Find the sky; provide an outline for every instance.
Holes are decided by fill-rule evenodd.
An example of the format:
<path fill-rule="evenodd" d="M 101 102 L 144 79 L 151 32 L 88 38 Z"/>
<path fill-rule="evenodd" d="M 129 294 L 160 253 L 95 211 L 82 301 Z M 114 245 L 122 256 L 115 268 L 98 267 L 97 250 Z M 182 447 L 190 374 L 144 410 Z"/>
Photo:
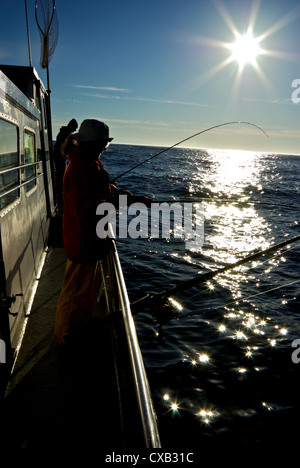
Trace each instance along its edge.
<path fill-rule="evenodd" d="M 169 146 L 209 127 L 232 121 L 247 121 L 261 127 L 269 136 L 253 126 L 242 124 L 222 126 L 192 139 L 181 146 L 233 149 L 292 154 L 300 154 L 300 0 L 112 0 L 108 1 L 94 0 L 55 0 L 58 23 L 58 41 L 49 66 L 53 136 L 74 117 L 80 123 L 87 118 L 97 118 L 107 123 L 115 143 Z M 29 65 L 29 58 L 25 14 L 25 1 L 17 0 L 11 8 L 11 1 L 1 0 L 0 64 Z M 47 87 L 47 75 L 40 65 L 40 37 L 35 18 L 35 0 L 27 0 L 27 6 L 32 64 Z"/>

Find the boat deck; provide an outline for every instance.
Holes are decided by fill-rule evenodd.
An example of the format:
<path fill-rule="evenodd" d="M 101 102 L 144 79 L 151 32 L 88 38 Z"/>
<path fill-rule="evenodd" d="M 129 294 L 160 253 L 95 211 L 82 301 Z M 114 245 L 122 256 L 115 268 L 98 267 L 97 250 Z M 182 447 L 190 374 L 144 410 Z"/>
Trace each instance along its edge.
<path fill-rule="evenodd" d="M 136 403 L 133 388 L 125 376 L 125 392 L 116 371 L 115 351 L 112 350 L 111 336 L 115 331 L 115 323 L 105 323 L 99 316 L 93 319 L 90 326 L 65 349 L 55 345 L 52 340 L 56 306 L 64 276 L 66 259 L 64 250 L 58 241 L 49 247 L 23 340 L 7 389 L 1 412 L 1 440 L 3 447 L 22 448 L 94 447 L 113 448 L 143 447 L 142 430 L 131 430 L 131 427 L 139 428 L 134 417 Z"/>

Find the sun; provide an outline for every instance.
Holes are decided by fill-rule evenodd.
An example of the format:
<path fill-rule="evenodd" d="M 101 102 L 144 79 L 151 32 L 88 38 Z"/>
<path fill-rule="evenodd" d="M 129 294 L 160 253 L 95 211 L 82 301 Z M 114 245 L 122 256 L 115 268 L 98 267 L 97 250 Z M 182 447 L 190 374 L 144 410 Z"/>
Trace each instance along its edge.
<path fill-rule="evenodd" d="M 254 37 L 249 30 L 245 35 L 236 34 L 236 40 L 233 44 L 228 44 L 228 48 L 232 51 L 231 61 L 237 61 L 240 67 L 242 68 L 248 63 L 253 64 L 251 65 L 256 66 L 257 62 L 256 61 L 257 56 L 261 53 L 261 49 L 259 45 L 259 39 Z"/>
<path fill-rule="evenodd" d="M 232 34 L 232 42 L 222 41 L 215 38 L 201 37 L 196 41 L 207 48 L 211 47 L 225 50 L 226 53 L 221 61 L 216 63 L 196 78 L 196 86 L 201 85 L 211 79 L 226 68 L 230 66 L 230 77 L 233 83 L 231 97 L 238 95 L 245 74 L 249 72 L 251 77 L 255 75 L 251 73 L 253 71 L 265 87 L 269 89 L 271 85 L 271 81 L 266 73 L 268 69 L 267 64 L 263 57 L 292 61 L 298 60 L 298 55 L 278 50 L 272 50 L 264 48 L 265 40 L 277 32 L 286 27 L 292 22 L 299 17 L 299 5 L 278 20 L 267 29 L 259 34 L 255 34 L 254 31 L 259 31 L 257 21 L 261 4 L 261 0 L 252 0 L 251 10 L 249 10 L 248 23 L 243 20 L 240 31 L 234 23 L 233 19 L 224 6 L 224 2 L 220 2 L 216 0 L 215 5 L 220 16 Z"/>

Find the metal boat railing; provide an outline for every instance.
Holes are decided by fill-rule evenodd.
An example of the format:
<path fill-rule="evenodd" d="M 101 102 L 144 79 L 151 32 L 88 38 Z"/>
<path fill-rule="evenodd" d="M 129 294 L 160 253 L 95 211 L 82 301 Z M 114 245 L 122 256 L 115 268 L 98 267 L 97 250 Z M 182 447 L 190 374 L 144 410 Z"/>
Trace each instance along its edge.
<path fill-rule="evenodd" d="M 116 312 L 115 308 L 120 309 L 116 311 L 122 316 L 124 325 L 130 358 L 133 377 L 140 415 L 143 428 L 145 444 L 147 448 L 161 448 L 160 440 L 155 410 L 154 409 L 143 360 L 137 336 L 135 325 L 131 311 L 127 290 L 115 242 L 113 241 L 110 253 L 105 261 L 106 265 L 102 263 L 101 267 L 102 271 L 102 279 L 104 281 L 103 273 L 108 270 L 109 282 L 109 290 L 104 291 L 106 298 L 106 302 L 111 302 L 111 298 L 119 303 L 113 305 L 108 313 Z M 102 281 L 102 287 L 104 282 Z"/>
<path fill-rule="evenodd" d="M 28 180 L 24 182 L 20 182 L 20 178 L 19 171 L 27 167 L 40 167 L 37 165 L 39 165 L 41 161 L 37 161 L 35 162 L 16 166 L 2 170 L 0 170 L 0 200 L 1 199 L 14 192 L 18 190 L 22 187 L 34 182 L 36 186 L 36 182 L 37 180 L 42 174 L 43 176 L 43 174 L 42 170 L 37 173 L 36 174 L 36 169 L 32 177 Z M 13 188 L 11 188 L 5 189 L 3 186 L 2 182 L 1 177 L 6 174 L 14 171 L 18 171 L 18 181 Z M 20 194 L 18 193 L 15 199 L 19 198 Z M 2 194 L 1 192 L 2 190 L 5 190 Z M 0 202 L 0 206 L 1 208 L 1 204 Z M 9 200 L 8 205 L 10 202 Z"/>

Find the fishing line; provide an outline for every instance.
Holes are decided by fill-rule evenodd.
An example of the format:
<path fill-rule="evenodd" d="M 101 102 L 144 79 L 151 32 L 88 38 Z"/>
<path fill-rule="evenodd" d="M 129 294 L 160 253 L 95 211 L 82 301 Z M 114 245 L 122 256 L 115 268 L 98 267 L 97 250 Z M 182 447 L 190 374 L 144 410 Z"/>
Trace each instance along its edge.
<path fill-rule="evenodd" d="M 183 318 L 196 315 L 205 314 L 206 312 L 210 312 L 219 309 L 226 307 L 233 304 L 237 305 L 240 301 L 246 301 L 250 299 L 261 295 L 269 292 L 278 290 L 283 288 L 294 284 L 300 282 L 300 279 L 287 283 L 286 283 L 280 286 L 277 286 L 273 288 L 266 290 L 260 292 L 249 296 L 239 298 L 235 300 L 227 302 L 221 306 L 217 306 L 213 308 L 207 309 L 205 311 L 201 311 L 189 312 L 185 314 L 175 317 L 173 318 Z"/>
<path fill-rule="evenodd" d="M 223 126 L 239 124 L 243 124 L 250 125 L 260 130 L 261 131 L 268 137 L 268 135 L 262 128 L 255 124 L 250 122 L 242 121 L 234 121 L 232 122 L 227 122 L 216 125 L 213 126 L 196 133 L 188 137 L 161 151 L 145 160 L 139 163 L 121 174 L 114 178 L 115 179 L 111 182 L 113 183 L 118 179 L 122 177 L 135 169 L 140 166 L 173 148 L 195 137 L 204 133 Z"/>
<path fill-rule="evenodd" d="M 300 247 L 300 244 L 293 247 L 289 247 L 283 251 L 280 251 L 274 254 L 271 258 L 267 259 L 266 259 L 259 264 L 261 265 L 254 265 L 249 267 L 248 269 L 259 268 L 260 268 L 267 263 L 268 263 L 277 257 L 280 256 L 285 255 L 283 254 L 288 253 L 291 251 Z M 191 299 L 203 293 L 203 291 L 200 291 L 188 297 Z M 263 272 L 264 275 L 267 272 Z"/>
<path fill-rule="evenodd" d="M 295 209 L 299 209 L 299 206 L 295 205 L 278 203 L 266 202 L 261 202 L 257 200 L 250 201 L 242 200 L 231 199 L 227 199 L 208 197 L 204 197 L 196 200 L 187 198 L 188 199 L 168 199 L 158 200 L 154 199 L 153 203 L 166 203 L 170 204 L 175 203 L 192 203 L 194 204 L 204 202 L 228 203 L 242 204 L 251 205 L 264 205 L 277 206 L 291 208 Z"/>
<path fill-rule="evenodd" d="M 256 260 L 262 256 L 267 255 L 288 245 L 300 240 L 300 235 L 292 238 L 270 247 L 270 248 L 251 254 L 241 259 L 234 263 L 218 269 L 201 274 L 199 274 L 193 278 L 189 280 L 184 281 L 180 283 L 176 286 L 170 288 L 160 293 L 154 294 L 148 294 L 142 298 L 138 300 L 132 305 L 133 309 L 140 306 L 142 303 L 144 308 L 150 306 L 152 302 L 154 306 L 166 301 L 168 297 L 196 286 L 209 280 L 213 278 L 217 275 L 233 269 L 246 263 L 252 261 Z"/>
<path fill-rule="evenodd" d="M 300 247 L 300 244 L 297 245 L 293 247 L 288 246 L 285 250 L 276 252 L 270 257 L 272 258 L 267 258 L 263 261 L 262 262 L 261 260 L 259 265 L 253 265 L 248 267 L 248 270 L 251 270 L 257 268 L 262 268 L 266 263 L 270 263 L 274 259 L 287 253 L 290 253 L 291 251 Z M 203 293 L 203 291 L 199 291 L 194 294 L 189 296 L 189 299 L 193 298 Z M 265 272 L 261 273 L 264 274 L 265 274 Z"/>
<path fill-rule="evenodd" d="M 255 297 L 274 291 L 287 287 L 300 282 L 300 279 L 294 281 L 262 291 L 245 297 L 241 297 L 231 301 L 226 302 L 225 304 L 204 310 L 198 311 L 194 311 L 188 312 L 184 314 L 179 314 L 174 313 L 174 306 L 170 312 L 169 308 L 166 313 L 162 308 L 159 313 L 153 314 L 154 321 L 162 322 L 164 321 L 166 323 L 160 323 L 161 325 L 169 323 L 170 320 L 177 319 L 185 318 L 198 315 L 204 315 L 207 313 L 212 312 L 219 309 L 225 308 L 231 305 L 239 305 L 240 301 L 244 302 Z M 296 248 L 299 248 L 300 244 L 294 247 L 288 248 L 283 252 L 277 252 L 272 258 L 290 251 Z M 203 293 L 202 291 L 196 293 L 188 297 L 191 299 Z M 262 265 L 271 260 L 267 258 L 262 264 Z"/>
<path fill-rule="evenodd" d="M 248 270 L 251 270 L 257 268 L 261 268 L 267 263 L 271 264 L 270 263 L 270 262 L 278 257 L 287 254 L 285 253 L 290 253 L 292 250 L 297 249 L 300 247 L 300 244 L 293 247 L 288 246 L 285 250 L 277 252 L 270 258 L 266 258 L 264 261 L 260 261 L 260 264 L 258 265 L 253 265 L 248 267 Z M 189 297 L 192 298 L 198 296 L 204 292 L 202 291 L 200 291 Z M 266 274 L 265 270 L 262 274 Z"/>
<path fill-rule="evenodd" d="M 224 308 L 231 305 L 239 305 L 240 301 L 244 302 L 250 299 L 272 291 L 275 291 L 283 288 L 300 282 L 300 279 L 287 283 L 280 286 L 276 286 L 267 290 L 262 291 L 245 297 L 241 297 L 231 301 L 229 301 L 224 304 L 209 309 L 198 311 L 188 312 L 184 314 L 174 313 L 174 306 L 170 311 L 170 307 L 166 312 L 162 309 L 158 312 L 156 314 L 152 314 L 155 321 L 159 322 L 159 323 L 164 321 L 164 324 L 168 324 L 170 320 L 175 319 L 179 319 L 197 315 L 204 315 L 207 313 L 212 312 L 216 310 Z M 271 259 L 297 248 L 299 248 L 300 244 L 293 247 L 288 246 L 284 251 L 280 251 L 274 254 Z M 188 297 L 192 299 L 197 296 L 204 293 L 200 291 Z M 270 261 L 270 259 L 266 259 L 260 266 L 261 266 Z"/>

